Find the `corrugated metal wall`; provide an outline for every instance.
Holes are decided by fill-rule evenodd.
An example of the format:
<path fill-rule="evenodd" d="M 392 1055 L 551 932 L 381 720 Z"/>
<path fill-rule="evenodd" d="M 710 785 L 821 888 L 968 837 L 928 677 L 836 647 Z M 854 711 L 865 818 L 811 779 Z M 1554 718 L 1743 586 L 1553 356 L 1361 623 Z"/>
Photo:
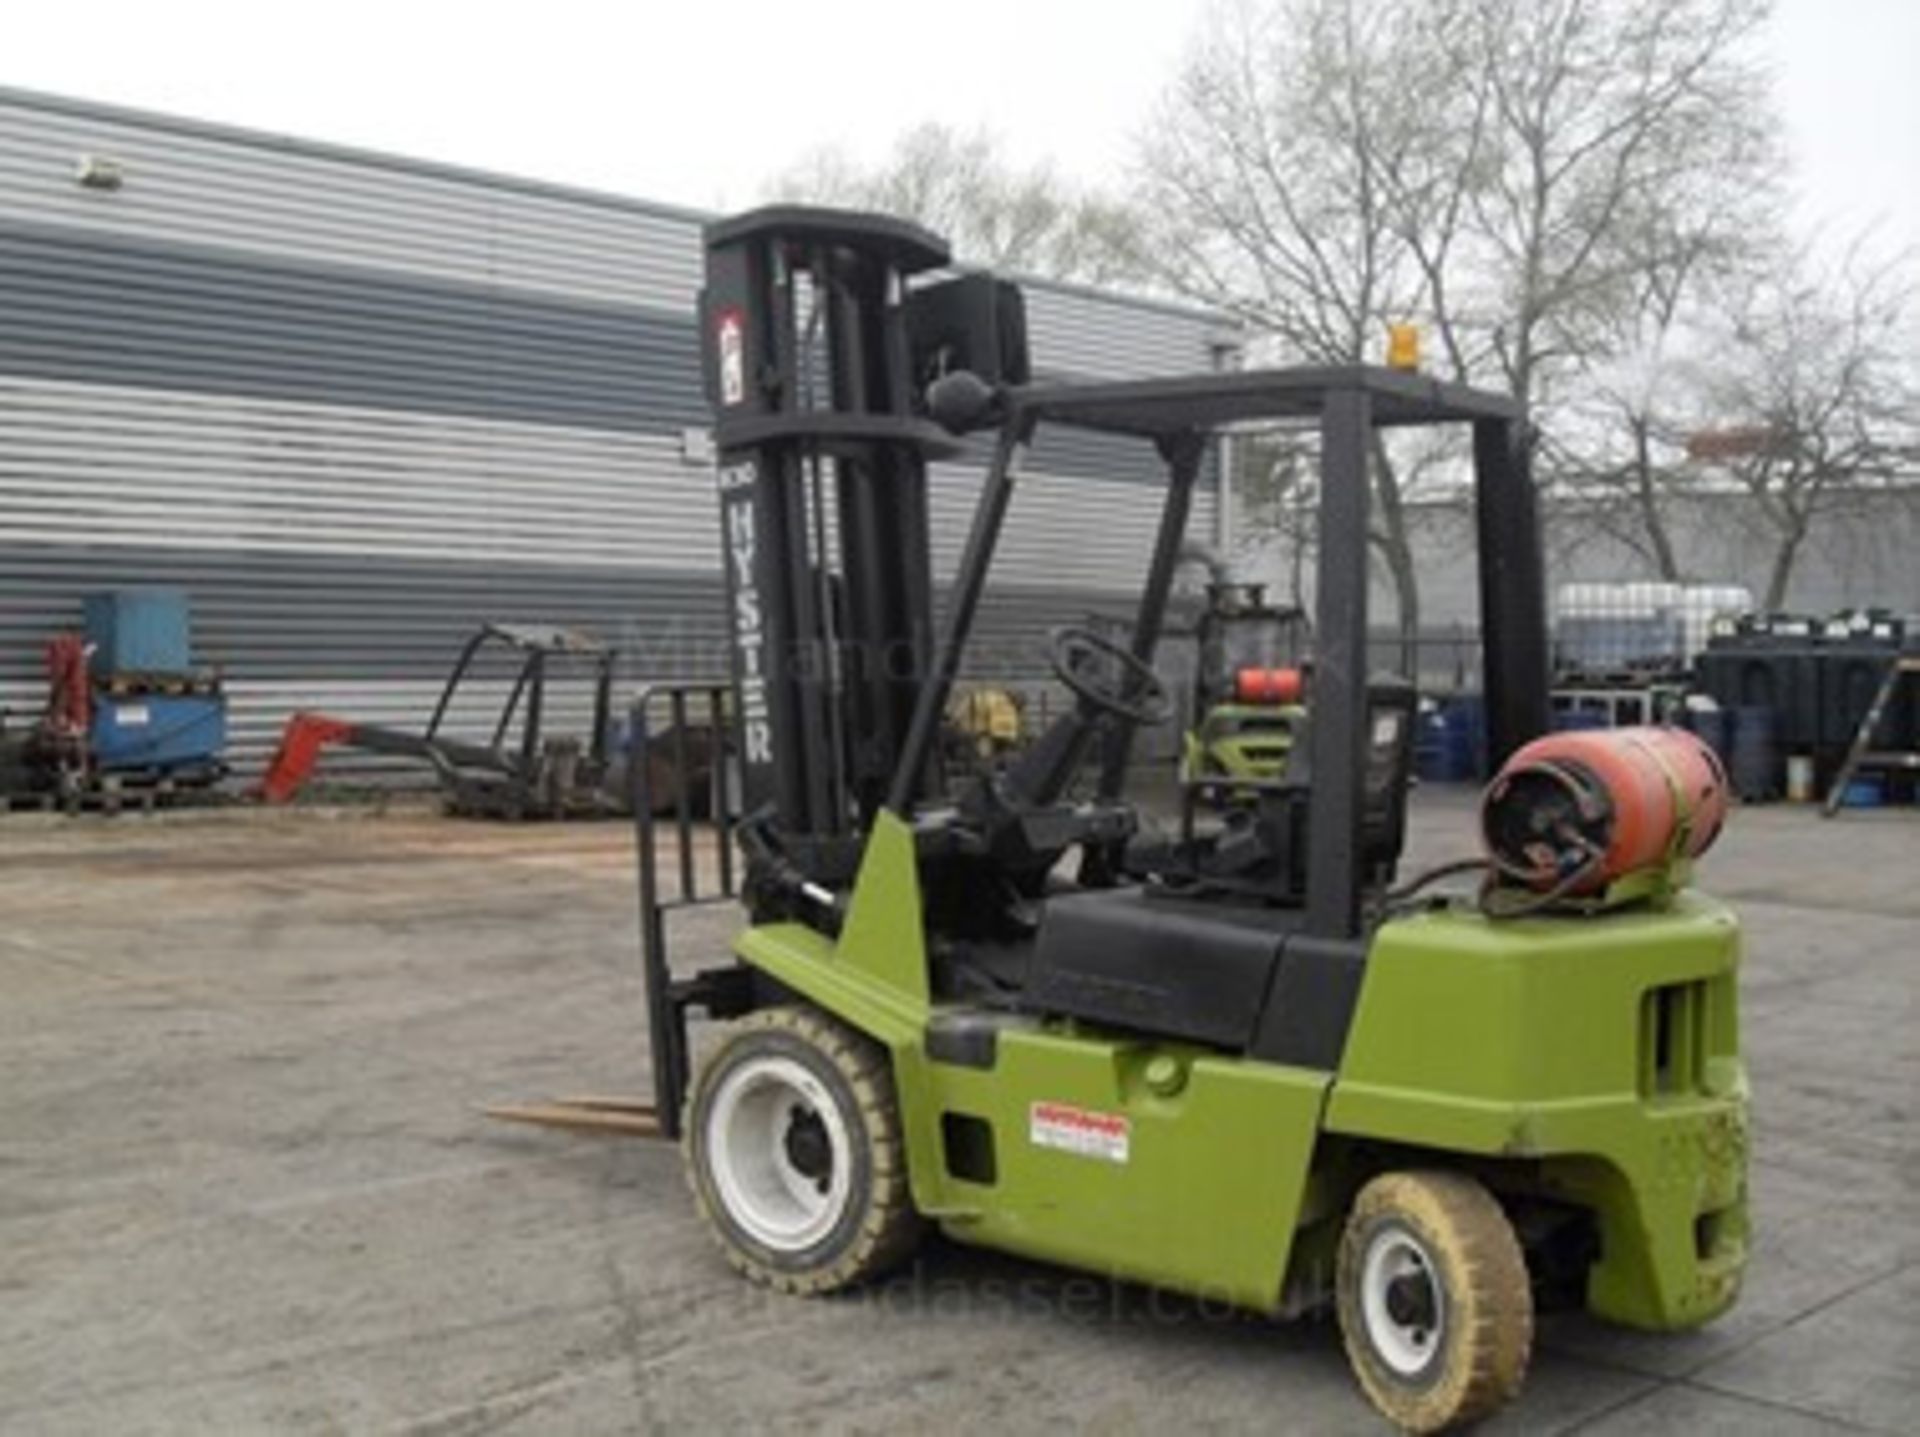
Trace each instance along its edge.
<path fill-rule="evenodd" d="M 193 593 L 199 654 L 228 671 L 239 760 L 254 764 L 292 707 L 321 707 L 392 722 L 421 722 L 461 636 L 481 617 L 582 624 L 622 644 L 628 676 L 718 671 L 722 665 L 719 552 L 709 465 L 687 458 L 686 430 L 705 425 L 693 321 L 702 216 L 658 206 L 0 91 L 0 704 L 37 704 L 40 642 L 77 619 L 84 591 L 125 583 L 176 583 Z M 1010 678 L 1035 674 L 1038 635 L 1136 590 L 1160 497 L 1144 447 L 1086 436 L 1054 436 L 1037 445 L 996 570 L 978 663 Z M 1049 375 L 1111 377 L 1208 367 L 1224 334 L 1213 317 L 1063 286 L 1027 289 L 1036 366 Z M 956 465 L 935 471 L 936 560 L 951 568 L 978 488 L 978 466 Z M 118 192 L 88 191 L 73 180 L 80 154 L 111 156 L 126 174 Z M 1198 503 L 1193 532 L 1211 535 L 1212 494 Z"/>

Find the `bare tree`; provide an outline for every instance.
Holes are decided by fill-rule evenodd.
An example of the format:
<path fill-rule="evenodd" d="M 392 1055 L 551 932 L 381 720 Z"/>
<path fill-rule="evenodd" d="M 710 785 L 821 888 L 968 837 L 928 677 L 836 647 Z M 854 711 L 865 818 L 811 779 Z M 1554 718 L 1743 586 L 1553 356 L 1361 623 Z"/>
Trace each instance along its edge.
<path fill-rule="evenodd" d="M 1542 436 L 1541 464 L 1560 484 L 1562 526 L 1573 539 L 1597 533 L 1634 551 L 1660 580 L 1682 583 L 1687 577 L 1669 524 L 1671 501 L 1696 485 L 1700 472 L 1686 461 L 1690 418 L 1684 412 L 1716 292 L 1752 266 L 1762 253 L 1761 228 L 1747 223 L 1747 204 L 1733 203 L 1673 215 L 1689 228 L 1642 237 L 1641 261 L 1628 282 L 1614 286 L 1607 302 L 1594 306 L 1589 340 L 1571 373 L 1556 424 Z"/>
<path fill-rule="evenodd" d="M 1307 438 L 1296 431 L 1277 429 L 1244 434 L 1230 449 L 1234 471 L 1223 476 L 1223 482 L 1233 485 L 1243 529 L 1274 546 L 1286 559 L 1282 580 L 1290 604 L 1305 611 L 1308 607 L 1305 581 L 1308 564 L 1315 548 L 1314 517 L 1318 500 L 1319 467 Z"/>
<path fill-rule="evenodd" d="M 1899 481 L 1920 455 L 1920 396 L 1915 389 L 1908 327 L 1914 293 L 1901 260 L 1870 262 L 1857 244 L 1837 267 L 1824 267 L 1805 249 L 1787 253 L 1771 268 L 1745 281 L 1726 300 L 1726 320 L 1716 352 L 1696 378 L 1698 424 L 1688 449 L 1699 470 L 1747 498 L 1773 549 L 1763 604 L 1776 611 L 1785 604 L 1797 560 L 1818 520 L 1840 506 Z"/>
<path fill-rule="evenodd" d="M 1394 79 L 1409 73 L 1432 13 L 1409 7 L 1301 2 L 1273 6 L 1235 5 L 1213 14 L 1143 145 L 1137 209 L 1146 217 L 1140 261 L 1169 287 L 1241 317 L 1279 356 L 1329 363 L 1353 363 L 1377 354 L 1388 322 L 1417 313 L 1425 296 L 1422 276 L 1396 216 L 1382 154 L 1424 147 L 1428 136 Z M 1399 472 L 1383 445 L 1375 454 L 1374 544 L 1393 580 L 1403 634 L 1418 632 L 1418 588 Z"/>
<path fill-rule="evenodd" d="M 1684 217 L 1724 203 L 1730 186 L 1763 187 L 1774 163 L 1770 124 L 1748 42 L 1766 12 L 1764 0 L 1332 0 L 1240 0 L 1213 13 L 1140 150 L 1141 260 L 1170 288 L 1241 315 L 1287 357 L 1344 364 L 1378 354 L 1388 322 L 1416 319 L 1436 337 L 1436 364 L 1451 378 L 1498 385 L 1516 396 L 1539 423 L 1550 424 L 1559 381 L 1577 374 L 1606 342 L 1622 303 L 1646 292 L 1649 265 L 1676 262 L 1648 241 L 1692 232 Z M 1417 583 L 1406 516 L 1411 474 L 1437 470 L 1382 447 L 1374 458 L 1376 545 L 1395 583 L 1403 634 L 1418 629 Z"/>
<path fill-rule="evenodd" d="M 862 167 L 840 149 L 814 150 L 770 185 L 771 197 L 875 209 L 917 221 L 949 238 L 960 258 L 984 265 L 1091 283 L 1106 283 L 1130 273 L 1134 249 L 1129 211 L 1065 180 L 1046 164 L 1022 168 L 1008 161 L 995 137 L 983 132 L 963 133 L 931 121 L 904 132 L 881 164 Z"/>
<path fill-rule="evenodd" d="M 1698 251 L 1720 235 L 1719 215 L 1752 212 L 1750 196 L 1770 190 L 1778 164 L 1764 75 L 1750 46 L 1768 11 L 1767 0 L 1472 0 L 1463 28 L 1467 64 L 1480 66 L 1476 103 L 1486 125 L 1484 177 L 1470 187 L 1466 273 L 1480 276 L 1468 318 L 1486 329 L 1508 390 L 1531 408 L 1562 370 L 1604 350 L 1619 304 L 1637 305 L 1650 290 L 1682 294 Z"/>

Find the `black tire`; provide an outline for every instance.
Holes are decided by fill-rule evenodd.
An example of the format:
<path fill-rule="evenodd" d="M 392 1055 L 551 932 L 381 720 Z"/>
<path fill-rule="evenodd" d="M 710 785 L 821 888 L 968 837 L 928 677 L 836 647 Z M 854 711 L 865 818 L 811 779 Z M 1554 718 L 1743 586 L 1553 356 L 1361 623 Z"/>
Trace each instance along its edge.
<path fill-rule="evenodd" d="M 1409 1432 L 1435 1432 L 1483 1418 L 1513 1398 L 1523 1383 L 1532 1344 L 1533 1306 L 1525 1260 L 1511 1224 L 1488 1190 L 1472 1177 L 1445 1171 L 1411 1171 L 1383 1174 L 1363 1187 L 1349 1214 L 1338 1255 L 1337 1306 L 1346 1351 L 1361 1389 L 1388 1419 Z"/>
<path fill-rule="evenodd" d="M 687 1099 L 681 1143 L 686 1172 L 700 1214 L 731 1265 L 752 1281 L 802 1296 L 827 1293 L 875 1278 L 910 1256 L 922 1233 L 922 1222 L 912 1205 L 897 1099 L 887 1054 L 867 1037 L 809 1007 L 785 1006 L 760 1010 L 731 1025 L 720 1045 L 701 1064 Z"/>

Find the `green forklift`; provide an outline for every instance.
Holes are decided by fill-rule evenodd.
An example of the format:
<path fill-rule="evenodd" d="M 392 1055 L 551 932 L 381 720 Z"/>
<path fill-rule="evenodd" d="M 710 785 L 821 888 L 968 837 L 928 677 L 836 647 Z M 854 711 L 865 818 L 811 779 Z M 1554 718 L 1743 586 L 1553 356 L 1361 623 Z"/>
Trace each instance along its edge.
<path fill-rule="evenodd" d="M 653 1106 L 598 1104 L 607 1124 L 678 1140 L 699 1211 L 729 1263 L 748 1279 L 794 1295 L 826 1294 L 885 1276 L 926 1233 L 1281 1316 L 1334 1310 L 1358 1385 L 1394 1424 L 1432 1431 L 1490 1413 L 1521 1387 L 1539 1304 L 1564 1301 L 1637 1329 L 1691 1329 L 1736 1300 L 1746 1255 L 1746 1083 L 1735 1024 L 1739 929 L 1728 908 L 1688 886 L 1688 864 L 1717 831 L 1716 777 L 1653 731 L 1570 754 L 1551 749 L 1542 564 L 1523 419 L 1509 398 L 1377 366 L 1318 367 L 1070 385 L 1032 380 L 1019 289 L 986 273 L 953 273 L 939 237 L 888 217 L 778 205 L 710 226 L 701 312 L 727 576 L 735 791 L 703 836 L 680 823 L 679 886 L 661 883 L 667 823 L 640 821 L 643 944 L 655 1085 Z M 1195 491 L 1221 428 L 1276 419 L 1318 427 L 1320 471 L 1311 730 L 1299 759 L 1259 785 L 1255 815 L 1230 829 L 1153 837 L 1125 793 L 1128 742 L 1174 708 L 1153 663 Z M 1504 771 L 1486 796 L 1478 889 L 1448 892 L 1442 868 L 1402 881 L 1412 690 L 1366 671 L 1368 452 L 1379 427 L 1462 425 L 1471 436 L 1490 743 Z M 1010 511 L 1029 449 L 1060 428 L 1135 442 L 1165 470 L 1163 509 L 1129 635 L 1058 631 L 1049 658 L 1074 707 L 1007 764 L 948 780 L 937 740 Z M 937 607 L 927 519 L 931 462 L 972 453 L 986 462 L 970 533 Z M 723 962 L 670 964 L 666 920 L 714 868 L 746 919 Z M 692 1061 L 689 1015 L 720 1021 Z M 644 713 L 687 696 L 665 685 L 639 706 Z"/>
<path fill-rule="evenodd" d="M 1196 631 L 1197 649 L 1192 696 L 1192 723 L 1182 740 L 1181 781 L 1218 780 L 1229 794 L 1233 780 L 1277 780 L 1284 777 L 1289 758 L 1305 736 L 1306 714 L 1302 660 L 1306 625 L 1303 610 L 1267 603 L 1264 585 L 1217 576 L 1208 583 Z"/>

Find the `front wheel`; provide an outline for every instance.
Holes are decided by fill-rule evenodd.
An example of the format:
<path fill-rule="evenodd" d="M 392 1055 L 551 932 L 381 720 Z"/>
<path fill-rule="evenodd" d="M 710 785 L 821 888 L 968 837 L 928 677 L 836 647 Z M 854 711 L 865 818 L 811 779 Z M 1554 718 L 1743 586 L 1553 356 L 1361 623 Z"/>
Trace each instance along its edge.
<path fill-rule="evenodd" d="M 1369 1398 L 1386 1417 L 1407 1431 L 1433 1432 L 1482 1418 L 1508 1401 L 1521 1387 L 1532 1346 L 1533 1310 L 1527 1270 L 1518 1240 L 1497 1202 L 1479 1181 L 1443 1170 L 1383 1174 L 1363 1187 L 1349 1215 L 1338 1254 L 1337 1307 L 1346 1350 L 1357 1379 Z"/>
<path fill-rule="evenodd" d="M 683 1124 L 683 1156 L 698 1209 L 732 1265 L 754 1281 L 796 1294 L 825 1293 L 877 1276 L 910 1254 L 922 1227 L 911 1202 L 897 1101 L 886 1053 L 867 1038 L 809 1007 L 775 1007 L 754 1013 L 736 1023 L 696 1076 Z"/>

